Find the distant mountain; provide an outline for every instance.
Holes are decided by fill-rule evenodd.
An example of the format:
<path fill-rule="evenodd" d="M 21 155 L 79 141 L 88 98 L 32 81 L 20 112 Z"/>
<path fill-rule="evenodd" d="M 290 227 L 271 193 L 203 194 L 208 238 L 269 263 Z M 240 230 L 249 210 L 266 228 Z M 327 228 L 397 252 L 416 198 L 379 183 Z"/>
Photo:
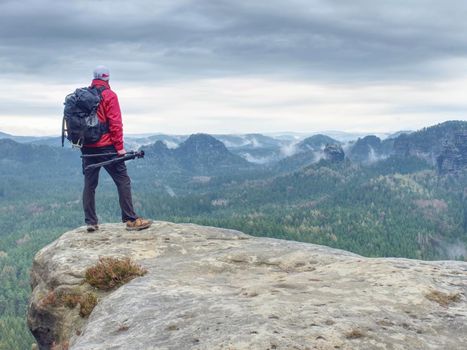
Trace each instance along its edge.
<path fill-rule="evenodd" d="M 228 150 L 233 153 L 240 156 L 250 162 L 260 164 L 269 163 L 282 157 L 281 151 L 284 146 L 290 142 L 286 140 L 281 140 L 271 137 L 256 133 L 251 134 L 231 135 L 212 135 L 217 139 L 224 143 Z"/>
<path fill-rule="evenodd" d="M 348 132 L 333 130 L 325 130 L 318 133 L 312 132 L 304 133 L 306 132 L 283 132 L 265 133 L 265 135 L 270 136 L 276 139 L 282 140 L 293 141 L 298 141 L 314 135 L 325 135 L 334 139 L 340 142 L 344 143 L 358 139 L 359 137 L 363 137 L 369 134 L 374 134 L 381 138 L 387 138 L 391 133 L 376 133 L 354 132 Z"/>
<path fill-rule="evenodd" d="M 177 148 L 172 151 L 181 162 L 184 168 L 193 170 L 198 169 L 209 169 L 236 166 L 245 166 L 249 163 L 242 158 L 231 153 L 222 142 L 211 136 L 206 134 L 196 134 L 191 136 Z"/>
<path fill-rule="evenodd" d="M 165 142 L 169 148 L 175 148 L 189 136 L 182 135 L 171 135 L 159 134 L 144 136 L 134 136 L 130 134 L 124 136 L 125 146 L 126 150 L 137 150 L 143 146 L 152 144 L 158 140 Z M 61 136 L 47 137 L 23 136 L 15 136 L 0 132 L 0 139 L 4 138 L 8 138 L 21 143 L 29 143 L 39 145 L 45 145 L 53 147 L 61 147 Z M 65 138 L 64 146 L 68 148 L 72 146 Z"/>
<path fill-rule="evenodd" d="M 217 139 L 223 143 L 230 152 L 240 156 L 250 162 L 262 164 L 281 158 L 281 148 L 287 141 L 280 140 L 257 133 L 251 134 L 239 134 L 241 135 L 230 134 L 212 135 Z M 189 135 L 169 135 L 165 134 L 131 135 L 124 136 L 125 146 L 126 150 L 134 150 L 149 146 L 159 141 L 163 142 L 169 149 L 176 149 L 180 144 L 188 139 Z M 56 146 L 61 145 L 59 137 L 57 140 L 50 138 L 42 138 L 32 142 L 39 144 L 46 144 L 52 146 Z"/>
<path fill-rule="evenodd" d="M 306 152 L 307 151 L 319 151 L 324 149 L 326 145 L 331 144 L 340 144 L 340 142 L 328 136 L 322 134 L 318 134 L 307 138 L 298 143 L 297 148 L 300 151 Z"/>
<path fill-rule="evenodd" d="M 437 158 L 437 165 L 439 173 L 444 174 L 450 174 L 459 172 L 467 169 L 467 131 L 456 131 L 454 137 L 454 139 L 446 142 L 441 153 Z"/>
<path fill-rule="evenodd" d="M 199 174 L 206 174 L 210 172 L 219 172 L 228 169 L 235 169 L 248 168 L 253 165 L 241 157 L 230 152 L 222 142 L 211 136 L 206 134 L 193 134 L 178 147 L 173 149 L 168 148 L 166 144 L 161 141 L 159 141 L 148 147 L 144 147 L 147 157 L 158 164 L 152 164 L 157 167 L 165 167 L 168 169 L 177 169 Z"/>
<path fill-rule="evenodd" d="M 349 147 L 347 157 L 355 162 L 367 163 L 371 163 L 389 157 L 393 152 L 394 139 L 386 139 L 382 141 L 380 138 L 374 135 L 370 135 L 359 139 Z"/>
<path fill-rule="evenodd" d="M 291 172 L 310 165 L 324 159 L 332 158 L 334 160 L 335 153 L 329 149 L 329 151 L 334 155 L 324 153 L 327 146 L 337 146 L 342 152 L 344 155 L 340 142 L 326 135 L 318 134 L 310 137 L 306 138 L 299 142 L 290 144 L 288 152 L 290 155 L 281 159 L 271 166 L 275 171 L 284 172 Z"/>
<path fill-rule="evenodd" d="M 423 159 L 432 165 L 437 165 L 437 159 L 441 154 L 447 144 L 453 144 L 458 133 L 467 132 L 467 121 L 449 121 L 425 128 L 410 134 L 403 134 L 394 139 L 394 153 L 398 156 L 406 157 L 409 156 L 414 156 Z"/>
<path fill-rule="evenodd" d="M 417 157 L 425 160 L 432 166 L 438 165 L 437 159 L 443 153 L 446 159 L 457 164 L 452 155 L 456 132 L 461 132 L 467 130 L 467 121 L 449 121 L 444 123 L 422 129 L 416 132 L 404 131 L 393 133 L 369 135 L 332 131 L 303 138 L 307 134 L 301 133 L 276 133 L 271 136 L 257 133 L 245 134 L 226 134 L 216 135 L 215 139 L 223 144 L 224 151 L 218 146 L 219 154 L 225 151 L 229 152 L 225 162 L 230 164 L 239 161 L 231 159 L 231 155 L 236 155 L 251 163 L 270 165 L 282 171 L 291 171 L 311 164 L 318 161 L 324 157 L 323 150 L 327 144 L 339 144 L 345 149 L 346 157 L 354 162 L 363 163 L 372 163 L 394 155 L 398 157 Z M 209 164 L 194 165 L 197 160 L 196 156 L 182 160 L 181 150 L 188 152 L 187 147 L 195 146 L 187 135 L 148 134 L 150 135 L 125 135 L 125 146 L 126 150 L 149 149 L 158 142 L 162 142 L 168 150 L 160 151 L 164 148 L 161 143 L 155 147 L 167 167 L 171 162 L 176 169 L 211 169 Z M 0 139 L 9 139 L 22 143 L 60 147 L 61 143 L 60 137 L 49 137 L 17 136 L 6 133 L 0 131 Z M 457 140 L 456 149 L 463 149 Z M 210 153 L 209 158 L 216 159 L 214 155 Z M 167 151 L 180 148 L 177 152 Z M 451 152 L 445 146 L 450 145 Z M 69 147 L 69 143 L 65 142 L 65 146 Z M 204 144 L 211 144 L 205 140 Z M 449 167 L 446 162 L 444 168 Z M 182 148 L 184 142 L 188 143 Z"/>
<path fill-rule="evenodd" d="M 174 135 L 158 134 L 150 135 L 142 137 L 136 136 L 128 135 L 124 137 L 125 145 L 126 149 L 131 150 L 135 150 L 140 148 L 144 146 L 152 144 L 158 141 L 162 141 L 170 148 L 176 148 L 182 142 L 186 140 L 189 137 L 185 135 Z"/>
<path fill-rule="evenodd" d="M 385 138 L 389 136 L 389 133 L 383 133 L 361 132 L 345 132 L 341 131 L 329 130 L 330 131 L 325 131 L 321 132 L 321 133 L 341 142 L 344 143 L 357 140 L 359 138 L 361 138 L 371 134 L 378 136 L 380 138 Z"/>
<path fill-rule="evenodd" d="M 383 140 L 374 135 L 369 135 L 359 139 L 355 142 L 350 143 L 347 148 L 347 157 L 354 162 L 363 163 L 372 163 L 389 157 L 393 155 L 400 158 L 405 158 L 416 157 L 422 159 L 432 166 L 437 165 L 437 159 L 444 151 L 444 156 L 447 162 L 458 164 L 462 164 L 462 161 L 452 159 L 455 155 L 447 153 L 452 152 L 456 149 L 458 153 L 464 148 L 462 137 L 456 139 L 457 135 L 467 132 L 467 121 L 449 121 L 425 128 L 415 132 L 398 132 Z M 445 162 L 444 167 L 452 167 Z M 447 145 L 449 146 L 445 153 Z"/>
<path fill-rule="evenodd" d="M 45 160 L 49 157 L 57 155 L 57 151 L 46 146 L 42 146 L 19 143 L 9 138 L 0 139 L 0 160 L 7 161 L 29 163 L 29 162 Z"/>
<path fill-rule="evenodd" d="M 217 139 L 224 143 L 224 144 L 228 149 L 243 148 L 248 148 L 246 149 L 255 148 L 273 148 L 280 147 L 282 143 L 280 140 L 271 137 L 256 133 L 251 134 L 237 135 L 231 135 L 227 134 L 221 135 L 212 135 Z"/>
<path fill-rule="evenodd" d="M 465 133 L 467 133 L 467 121 L 449 121 L 440 124 L 425 128 L 415 132 L 399 132 L 391 135 L 387 138 L 382 139 L 376 135 L 367 135 L 345 145 L 346 157 L 355 163 L 373 163 L 394 156 L 401 158 L 410 158 L 414 157 L 422 159 L 432 166 L 438 165 L 440 171 L 445 172 L 451 169 L 452 171 L 467 168 L 463 159 L 465 150 L 467 149 Z M 322 134 L 318 134 L 304 139 L 295 145 L 295 150 L 292 155 L 281 160 L 275 165 L 275 169 L 281 171 L 293 171 L 307 166 L 325 158 L 322 151 L 327 144 L 341 144 L 338 140 Z M 438 159 L 442 154 L 442 158 Z"/>
<path fill-rule="evenodd" d="M 9 133 L 0 132 L 0 139 L 9 139 L 13 140 L 17 142 L 29 142 L 41 139 L 46 137 L 27 136 L 19 136 L 8 134 Z"/>
<path fill-rule="evenodd" d="M 313 133 L 297 132 L 269 132 L 267 133 L 262 133 L 263 135 L 274 138 L 275 139 L 283 141 L 298 141 L 307 137 L 311 135 Z"/>
<path fill-rule="evenodd" d="M 338 144 L 327 144 L 324 149 L 323 151 L 324 155 L 324 159 L 333 163 L 337 163 L 342 162 L 345 160 L 345 154 L 343 148 Z"/>
<path fill-rule="evenodd" d="M 53 147 L 61 147 L 62 145 L 61 137 L 43 137 L 45 138 L 41 138 L 30 141 L 27 142 L 31 144 L 41 145 L 45 145 Z M 64 142 L 64 146 L 69 148 L 70 146 L 71 148 L 71 143 L 69 143 L 65 138 Z"/>
<path fill-rule="evenodd" d="M 392 139 L 396 138 L 401 135 L 404 134 L 410 134 L 414 131 L 408 130 L 404 130 L 406 131 L 399 131 L 388 135 L 385 139 Z"/>
<path fill-rule="evenodd" d="M 81 169 L 81 162 L 79 158 L 80 153 L 77 150 L 65 149 L 43 145 L 38 145 L 27 143 L 20 143 L 10 139 L 0 139 L 0 174 L 16 174 L 19 172 L 25 172 L 34 177 L 41 177 L 53 175 L 55 176 L 60 174 Z"/>

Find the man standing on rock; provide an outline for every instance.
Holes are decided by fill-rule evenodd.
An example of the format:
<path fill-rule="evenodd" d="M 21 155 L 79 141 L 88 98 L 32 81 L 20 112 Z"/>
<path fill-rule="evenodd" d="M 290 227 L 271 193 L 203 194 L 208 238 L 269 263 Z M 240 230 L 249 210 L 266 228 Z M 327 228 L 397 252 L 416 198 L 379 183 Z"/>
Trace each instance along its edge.
<path fill-rule="evenodd" d="M 90 87 L 97 87 L 101 92 L 101 99 L 97 111 L 98 120 L 102 123 L 107 123 L 107 132 L 103 134 L 99 140 L 92 144 L 84 144 L 81 150 L 83 155 L 90 154 L 100 154 L 113 153 L 110 155 L 91 157 L 83 157 L 82 162 L 84 178 L 83 201 L 84 214 L 88 232 L 93 232 L 99 229 L 95 206 L 95 192 L 98 182 L 100 167 L 88 169 L 85 168 L 89 165 L 109 160 L 119 156 L 124 156 L 126 153 L 123 142 L 123 127 L 121 113 L 118 100 L 116 93 L 111 90 L 109 83 L 110 74 L 109 69 L 104 66 L 97 66 L 93 73 L 95 75 Z M 128 175 L 126 166 L 123 161 L 118 161 L 104 166 L 105 170 L 109 173 L 116 185 L 118 190 L 119 200 L 121 210 L 122 220 L 126 225 L 126 230 L 140 230 L 145 229 L 151 226 L 152 222 L 137 216 L 134 211 L 131 192 L 131 183 Z"/>

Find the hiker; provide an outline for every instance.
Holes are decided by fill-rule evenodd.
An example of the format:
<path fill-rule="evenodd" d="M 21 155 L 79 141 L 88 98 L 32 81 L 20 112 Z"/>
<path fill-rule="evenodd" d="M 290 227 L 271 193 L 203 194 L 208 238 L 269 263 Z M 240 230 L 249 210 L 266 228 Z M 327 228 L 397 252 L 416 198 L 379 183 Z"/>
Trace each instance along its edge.
<path fill-rule="evenodd" d="M 96 88 L 100 91 L 101 99 L 97 111 L 98 121 L 105 126 L 105 131 L 97 142 L 89 144 L 85 143 L 81 149 L 82 154 L 92 154 L 115 153 L 112 155 L 108 155 L 82 158 L 82 162 L 84 178 L 83 201 L 84 214 L 88 232 L 93 232 L 99 229 L 95 206 L 95 192 L 98 182 L 100 167 L 88 169 L 84 169 L 89 165 L 109 160 L 119 156 L 124 156 L 126 153 L 123 142 L 123 129 L 121 113 L 117 96 L 111 89 L 109 85 L 110 72 L 108 68 L 104 66 L 99 66 L 95 68 L 93 73 L 94 78 L 90 86 Z M 124 161 L 119 161 L 103 166 L 117 186 L 122 218 L 127 230 L 140 230 L 145 229 L 151 226 L 152 222 L 137 216 L 134 210 L 133 205 L 131 191 L 131 184 Z"/>

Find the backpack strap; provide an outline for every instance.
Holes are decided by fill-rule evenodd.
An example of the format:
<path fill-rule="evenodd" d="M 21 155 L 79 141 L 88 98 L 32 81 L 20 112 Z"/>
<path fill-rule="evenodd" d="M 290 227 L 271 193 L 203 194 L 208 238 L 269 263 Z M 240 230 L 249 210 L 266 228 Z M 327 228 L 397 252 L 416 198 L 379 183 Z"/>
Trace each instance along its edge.
<path fill-rule="evenodd" d="M 93 86 L 93 88 L 95 88 L 98 92 L 100 97 L 102 97 L 102 93 L 103 91 L 109 89 L 105 86 Z"/>
<path fill-rule="evenodd" d="M 100 126 L 101 133 L 104 134 L 109 133 L 109 122 L 107 119 L 105 123 L 103 123 L 99 122 Z M 101 102 L 102 100 L 102 92 L 108 89 L 106 86 L 92 86 L 90 87 L 94 89 L 98 92 Z"/>

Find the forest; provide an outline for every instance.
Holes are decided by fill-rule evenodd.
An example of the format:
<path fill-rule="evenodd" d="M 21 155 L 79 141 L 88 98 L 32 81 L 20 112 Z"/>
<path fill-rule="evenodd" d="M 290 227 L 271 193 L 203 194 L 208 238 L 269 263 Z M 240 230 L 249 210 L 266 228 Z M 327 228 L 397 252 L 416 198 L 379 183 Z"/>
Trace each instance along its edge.
<path fill-rule="evenodd" d="M 195 223 L 241 230 L 247 234 L 320 244 L 350 251 L 369 257 L 400 257 L 431 260 L 436 259 L 466 259 L 465 247 L 467 242 L 467 171 L 463 170 L 454 174 L 438 174 L 436 166 L 416 157 L 393 155 L 379 161 L 366 164 L 349 161 L 336 162 L 324 159 L 294 168 L 247 166 L 234 171 L 230 167 L 210 171 L 207 161 L 200 172 L 195 174 L 172 167 L 166 172 L 151 158 L 130 162 L 128 166 L 133 185 L 135 207 L 139 215 L 156 220 Z M 33 339 L 26 326 L 26 314 L 29 292 L 29 269 L 36 252 L 68 230 L 83 225 L 81 202 L 82 179 L 79 155 L 76 151 L 45 146 L 17 144 L 8 141 L 3 143 L 5 157 L 0 162 L 0 350 L 30 349 Z M 97 194 L 97 209 L 101 223 L 118 222 L 120 218 L 117 195 L 110 177 L 103 170 Z"/>

